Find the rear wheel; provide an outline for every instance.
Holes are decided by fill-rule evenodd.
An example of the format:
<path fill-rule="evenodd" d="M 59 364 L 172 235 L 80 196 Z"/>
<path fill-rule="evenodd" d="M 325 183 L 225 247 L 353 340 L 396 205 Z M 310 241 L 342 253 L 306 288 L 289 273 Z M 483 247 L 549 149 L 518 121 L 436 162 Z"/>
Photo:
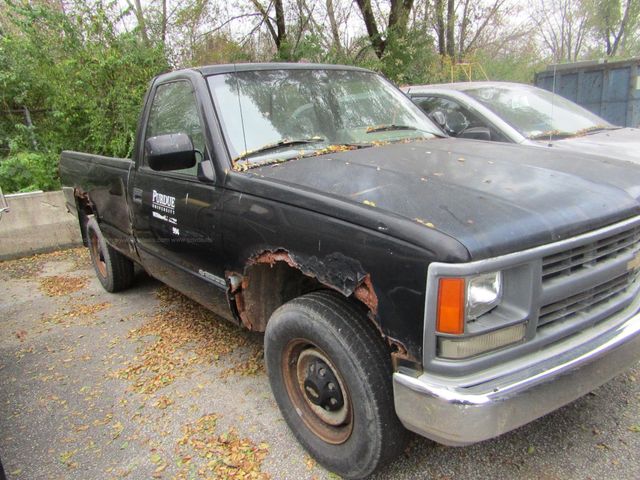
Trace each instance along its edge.
<path fill-rule="evenodd" d="M 108 245 L 103 237 L 98 224 L 94 217 L 90 217 L 87 222 L 86 228 L 87 240 L 93 265 L 97 276 L 102 285 L 107 291 L 112 293 L 126 289 L 133 283 L 134 275 L 134 268 L 133 261 Z"/>
<path fill-rule="evenodd" d="M 360 478 L 368 476 L 381 465 L 400 454 L 406 443 L 407 433 L 395 414 L 391 379 L 392 373 L 389 351 L 378 333 L 358 309 L 341 297 L 330 292 L 314 292 L 292 300 L 275 311 L 268 323 L 265 335 L 265 356 L 272 390 L 281 411 L 290 428 L 303 446 L 325 467 L 347 478 Z"/>

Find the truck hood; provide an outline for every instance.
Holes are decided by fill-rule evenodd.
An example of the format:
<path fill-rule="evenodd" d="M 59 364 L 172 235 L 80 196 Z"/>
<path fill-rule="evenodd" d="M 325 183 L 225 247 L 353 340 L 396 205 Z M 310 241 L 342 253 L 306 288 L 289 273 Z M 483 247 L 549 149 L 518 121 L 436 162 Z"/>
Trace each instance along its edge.
<path fill-rule="evenodd" d="M 466 247 L 472 259 L 479 259 L 517 251 L 566 238 L 640 214 L 640 167 L 621 161 L 554 150 L 467 140 L 439 139 L 382 146 L 294 160 L 274 166 L 256 168 L 249 171 L 264 180 L 280 183 L 332 197 L 336 200 L 356 203 L 368 211 L 362 215 L 370 218 L 372 212 L 383 223 L 386 216 L 401 217 L 426 229 L 434 229 L 455 239 Z M 334 205 L 333 211 L 323 212 L 340 218 L 339 205 Z M 403 238 L 402 232 L 387 233 Z"/>
<path fill-rule="evenodd" d="M 608 157 L 640 164 L 640 129 L 634 128 L 619 128 L 612 130 L 607 130 L 586 135 L 553 141 L 550 145 L 552 149 L 607 156 Z M 536 141 L 537 144 L 549 145 L 549 142 Z"/>

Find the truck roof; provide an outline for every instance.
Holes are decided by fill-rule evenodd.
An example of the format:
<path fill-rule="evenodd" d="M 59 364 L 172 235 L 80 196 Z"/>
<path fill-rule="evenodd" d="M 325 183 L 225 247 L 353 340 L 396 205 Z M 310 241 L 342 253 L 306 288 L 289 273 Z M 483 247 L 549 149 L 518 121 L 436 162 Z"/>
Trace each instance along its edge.
<path fill-rule="evenodd" d="M 407 93 L 411 92 L 418 93 L 422 91 L 439 89 L 463 91 L 470 89 L 482 87 L 496 87 L 501 86 L 512 87 L 533 86 L 531 85 L 513 82 L 497 81 L 466 81 L 464 82 L 448 83 L 404 86 L 400 89 Z"/>
<path fill-rule="evenodd" d="M 303 63 L 267 62 L 269 63 L 248 63 L 228 64 L 212 65 L 196 67 L 191 69 L 199 72 L 203 75 L 208 75 L 233 72 L 238 71 L 279 70 L 310 70 L 314 69 L 325 70 L 349 70 L 367 72 L 372 72 L 363 68 L 352 66 L 329 64 Z"/>

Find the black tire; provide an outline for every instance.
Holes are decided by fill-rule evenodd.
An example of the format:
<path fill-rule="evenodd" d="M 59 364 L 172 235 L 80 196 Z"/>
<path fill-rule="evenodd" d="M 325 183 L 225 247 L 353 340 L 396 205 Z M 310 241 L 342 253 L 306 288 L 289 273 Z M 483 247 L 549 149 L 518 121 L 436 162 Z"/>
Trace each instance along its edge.
<path fill-rule="evenodd" d="M 408 435 L 395 414 L 392 387 L 392 370 L 389 350 L 379 334 L 360 310 L 345 299 L 329 291 L 318 291 L 296 298 L 277 309 L 268 322 L 265 335 L 265 357 L 271 388 L 283 416 L 294 434 L 306 450 L 324 467 L 346 478 L 362 478 L 369 475 L 382 465 L 396 458 L 404 449 Z M 327 383 L 327 377 L 337 380 L 340 392 L 332 400 L 336 388 Z M 315 403 L 323 399 L 324 411 Z M 339 409 L 326 413 L 331 404 Z M 321 380 L 323 364 L 325 373 Z"/>
<path fill-rule="evenodd" d="M 107 244 L 93 215 L 88 219 L 86 227 L 87 241 L 93 266 L 97 277 L 106 291 L 113 293 L 123 290 L 131 286 L 134 279 L 134 262 Z"/>

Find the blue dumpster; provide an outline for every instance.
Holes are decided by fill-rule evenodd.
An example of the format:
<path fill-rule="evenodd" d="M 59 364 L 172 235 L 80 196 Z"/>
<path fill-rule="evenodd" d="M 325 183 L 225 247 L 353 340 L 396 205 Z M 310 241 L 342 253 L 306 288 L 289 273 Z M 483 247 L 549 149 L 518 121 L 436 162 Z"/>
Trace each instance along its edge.
<path fill-rule="evenodd" d="M 640 62 L 640 58 L 618 61 L 594 61 L 565 64 L 551 65 L 544 71 L 535 74 L 535 85 L 550 91 L 554 90 L 554 72 L 555 74 L 555 92 L 575 102 L 600 116 L 615 125 L 633 127 L 640 126 L 640 80 L 638 73 Z"/>

